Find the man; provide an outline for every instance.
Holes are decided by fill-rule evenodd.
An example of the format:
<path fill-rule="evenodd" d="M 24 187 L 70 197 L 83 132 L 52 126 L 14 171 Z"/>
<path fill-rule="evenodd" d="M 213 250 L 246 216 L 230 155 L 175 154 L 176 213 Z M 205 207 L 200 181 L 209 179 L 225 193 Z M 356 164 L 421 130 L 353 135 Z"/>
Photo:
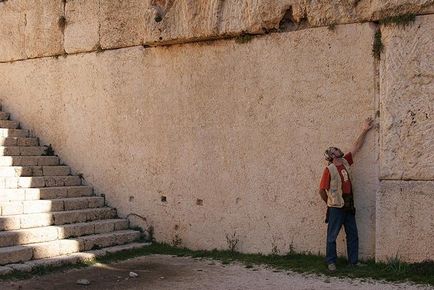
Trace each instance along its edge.
<path fill-rule="evenodd" d="M 359 245 L 357 228 L 355 218 L 355 212 L 352 185 L 351 181 L 353 180 L 350 166 L 353 164 L 353 158 L 362 147 L 368 132 L 373 126 L 373 118 L 367 118 L 364 122 L 362 132 L 353 145 L 349 153 L 345 154 L 338 148 L 332 146 L 326 150 L 324 155 L 329 164 L 324 170 L 320 185 L 319 193 L 321 197 L 328 206 L 326 222 L 328 222 L 326 253 L 326 262 L 330 271 L 335 271 L 337 258 L 336 247 L 336 239 L 343 224 L 345 230 L 346 236 L 348 260 L 350 265 L 361 265 L 358 261 L 358 251 Z"/>

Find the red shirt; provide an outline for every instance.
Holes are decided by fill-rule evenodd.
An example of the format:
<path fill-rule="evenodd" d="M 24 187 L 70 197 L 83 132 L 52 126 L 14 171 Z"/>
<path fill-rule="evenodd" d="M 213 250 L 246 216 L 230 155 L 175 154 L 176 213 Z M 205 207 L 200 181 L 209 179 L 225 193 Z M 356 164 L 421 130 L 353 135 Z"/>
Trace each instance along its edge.
<path fill-rule="evenodd" d="M 343 194 L 352 194 L 352 186 L 350 178 L 349 180 L 349 175 L 343 164 L 339 166 L 336 166 L 342 181 L 342 190 Z M 321 178 L 320 189 L 327 190 L 330 188 L 330 180 L 331 178 L 330 173 L 327 167 L 326 167 Z M 353 162 L 351 151 L 344 156 L 344 157 L 348 162 L 352 166 Z"/>

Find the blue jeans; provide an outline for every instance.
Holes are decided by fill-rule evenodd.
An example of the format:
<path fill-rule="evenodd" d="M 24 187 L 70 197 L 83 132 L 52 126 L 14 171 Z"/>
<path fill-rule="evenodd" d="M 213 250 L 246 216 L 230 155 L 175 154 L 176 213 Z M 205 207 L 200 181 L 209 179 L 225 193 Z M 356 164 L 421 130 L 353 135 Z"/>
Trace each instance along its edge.
<path fill-rule="evenodd" d="M 327 235 L 326 258 L 326 263 L 329 264 L 336 263 L 337 258 L 336 245 L 336 240 L 342 226 L 343 225 L 345 230 L 346 236 L 347 249 L 348 259 L 350 264 L 356 264 L 358 261 L 358 250 L 359 246 L 358 235 L 357 227 L 354 214 L 347 212 L 340 208 L 329 208 L 328 224 Z"/>

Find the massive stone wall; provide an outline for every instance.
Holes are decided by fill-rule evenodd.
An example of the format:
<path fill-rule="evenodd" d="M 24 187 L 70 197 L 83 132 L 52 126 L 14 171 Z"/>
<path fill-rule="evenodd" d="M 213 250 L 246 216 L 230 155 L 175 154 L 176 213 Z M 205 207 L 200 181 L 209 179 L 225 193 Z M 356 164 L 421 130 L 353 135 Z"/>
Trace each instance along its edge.
<path fill-rule="evenodd" d="M 382 180 L 377 202 L 377 258 L 382 259 L 398 256 L 405 260 L 416 261 L 434 258 L 434 196 L 433 191 L 434 169 L 434 62 L 434 38 L 434 17 L 430 15 L 417 18 L 416 22 L 406 27 L 392 26 L 382 28 L 385 50 L 381 64 L 381 103 L 380 176 Z"/>
<path fill-rule="evenodd" d="M 406 13 L 427 14 L 434 12 L 433 0 L 348 1 L 268 0 L 249 1 L 97 0 L 12 0 L 0 3 L 0 97 L 5 108 L 46 143 L 51 143 L 66 162 L 78 171 L 124 216 L 133 213 L 146 217 L 146 221 L 131 217 L 132 221 L 143 227 L 154 226 L 157 240 L 178 243 L 194 248 L 227 248 L 227 238 L 235 234 L 241 251 L 270 253 L 273 249 L 283 253 L 292 248 L 299 251 L 323 252 L 325 239 L 324 206 L 317 193 L 318 181 L 324 166 L 321 162 L 324 148 L 333 144 L 347 149 L 358 133 L 359 122 L 368 115 L 377 115 L 380 129 L 371 133 L 355 164 L 356 177 L 355 186 L 362 256 L 384 260 L 397 256 L 410 262 L 434 258 L 432 183 L 434 179 L 433 140 L 433 15 L 420 16 L 407 26 L 350 23 L 377 20 Z M 381 30 L 385 49 L 378 63 L 371 54 L 375 30 Z M 339 249 L 344 254 L 343 236 L 339 238 Z M 246 33 L 267 35 L 239 38 Z"/>
<path fill-rule="evenodd" d="M 30 128 L 47 143 L 51 143 L 68 164 L 84 174 L 85 178 L 123 215 L 135 212 L 148 220 L 142 226 L 154 225 L 157 240 L 163 241 L 182 240 L 184 245 L 194 248 L 227 248 L 226 236 L 236 233 L 241 251 L 270 253 L 274 248 L 284 254 L 291 247 L 298 251 L 323 252 L 325 239 L 325 206 L 318 196 L 318 183 L 324 167 L 322 153 L 327 146 L 336 145 L 348 149 L 358 134 L 363 117 L 374 114 L 377 109 L 375 101 L 374 60 L 371 56 L 371 41 L 375 30 L 368 24 L 340 25 L 333 31 L 323 28 L 259 37 L 244 45 L 230 39 L 212 43 L 150 48 L 137 47 L 56 58 L 46 58 L 0 65 L 0 93 L 4 105 L 26 128 Z M 356 200 L 359 211 L 362 256 L 367 257 L 374 255 L 375 235 L 375 195 L 378 186 L 376 132 L 372 132 L 362 153 L 356 159 Z M 340 240 L 341 253 L 345 247 Z M 160 201 L 164 195 L 168 202 Z"/>
<path fill-rule="evenodd" d="M 409 13 L 434 13 L 434 0 L 351 0 L 326 0 L 322 1 L 302 0 L 267 0 L 247 1 L 233 0 L 225 1 L 219 0 L 197 1 L 183 0 L 179 1 L 169 0 L 131 0 L 127 1 L 107 0 L 11 0 L 0 3 L 0 18 L 8 24 L 0 26 L 0 62 L 68 53 L 96 51 L 138 45 L 157 45 L 205 40 L 241 35 L 246 33 L 255 34 L 263 34 L 271 31 L 290 30 L 339 24 L 378 20 L 387 16 Z"/>

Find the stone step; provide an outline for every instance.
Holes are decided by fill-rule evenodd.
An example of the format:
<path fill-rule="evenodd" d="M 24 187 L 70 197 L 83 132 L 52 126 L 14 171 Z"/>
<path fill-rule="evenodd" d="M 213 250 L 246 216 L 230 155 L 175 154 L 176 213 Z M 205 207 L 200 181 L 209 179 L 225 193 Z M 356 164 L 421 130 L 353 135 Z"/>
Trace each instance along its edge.
<path fill-rule="evenodd" d="M 1 110 L 0 115 L 0 120 L 8 120 L 10 118 L 10 114 L 6 112 L 2 112 Z"/>
<path fill-rule="evenodd" d="M 0 146 L 0 156 L 41 156 L 45 154 L 46 152 L 46 147 L 42 146 L 10 146 L 4 147 L 6 146 Z"/>
<path fill-rule="evenodd" d="M 32 188 L 51 187 L 70 186 L 74 186 L 81 185 L 81 180 L 79 176 L 44 176 L 38 177 L 0 177 L 0 188 L 10 189 L 25 188 Z"/>
<path fill-rule="evenodd" d="M 140 249 L 151 245 L 151 243 L 132 242 L 127 244 L 109 247 L 98 250 L 88 251 L 59 256 L 51 258 L 42 259 L 38 260 L 31 260 L 23 263 L 13 264 L 9 264 L 5 266 L 0 266 L 0 275 L 6 275 L 12 273 L 13 271 L 26 272 L 30 272 L 38 268 L 45 267 L 49 268 L 54 267 L 58 267 L 66 265 L 76 264 L 80 262 L 86 262 L 94 259 L 98 257 L 101 257 L 107 254 L 112 254 L 132 250 Z"/>
<path fill-rule="evenodd" d="M 79 223 L 90 221 L 98 220 L 111 219 L 116 217 L 116 209 L 106 207 L 101 208 L 86 209 L 76 210 L 45 213 L 26 214 L 20 215 L 0 216 L 0 231 L 5 230 L 6 231 L 48 226 L 53 225 L 61 225 Z"/>
<path fill-rule="evenodd" d="M 21 215 L 23 214 L 40 213 L 57 212 L 83 209 L 90 208 L 97 208 L 104 207 L 104 198 L 102 197 L 93 196 L 91 197 L 65 198 L 65 199 L 42 200 L 24 201 L 16 201 L 0 202 L 0 215 L 2 216 Z"/>
<path fill-rule="evenodd" d="M 38 138 L 18 137 L 0 137 L 0 146 L 38 146 L 39 144 L 39 140 Z"/>
<path fill-rule="evenodd" d="M 85 251 L 94 250 L 107 247 L 126 244 L 138 240 L 140 237 L 140 232 L 131 230 L 122 230 L 108 233 L 85 236 L 72 239 L 65 239 L 41 243 L 29 244 L 25 246 L 13 246 L 0 248 L 0 265 L 5 265 L 15 263 L 20 263 L 31 260 L 35 260 L 49 258 Z"/>
<path fill-rule="evenodd" d="M 53 199 L 62 198 L 69 198 L 91 196 L 93 195 L 93 191 L 92 187 L 88 186 L 80 185 L 82 186 L 68 186 L 56 187 L 34 188 L 5 189 L 0 189 L 0 202 L 9 201 L 39 200 Z"/>
<path fill-rule="evenodd" d="M 12 129 L 0 128 L 0 137 L 29 137 L 29 131 L 25 129 Z"/>
<path fill-rule="evenodd" d="M 71 173 L 70 166 L 0 166 L 0 177 L 21 177 L 44 176 L 67 176 Z"/>
<path fill-rule="evenodd" d="M 60 161 L 58 157 L 56 156 L 0 156 L 0 166 L 50 166 L 59 165 Z"/>
<path fill-rule="evenodd" d="M 110 219 L 106 220 L 101 220 L 89 222 L 58 226 L 51 226 L 10 231 L 6 231 L 0 232 L 0 247 L 6 247 L 36 243 L 40 243 L 45 242 L 70 238 L 74 238 L 89 235 L 99 234 L 128 229 L 128 221 L 125 219 Z"/>
<path fill-rule="evenodd" d="M 0 128 L 15 129 L 19 128 L 19 122 L 10 120 L 4 120 L 0 119 Z"/>

